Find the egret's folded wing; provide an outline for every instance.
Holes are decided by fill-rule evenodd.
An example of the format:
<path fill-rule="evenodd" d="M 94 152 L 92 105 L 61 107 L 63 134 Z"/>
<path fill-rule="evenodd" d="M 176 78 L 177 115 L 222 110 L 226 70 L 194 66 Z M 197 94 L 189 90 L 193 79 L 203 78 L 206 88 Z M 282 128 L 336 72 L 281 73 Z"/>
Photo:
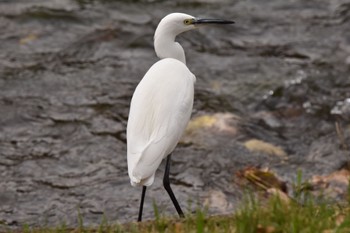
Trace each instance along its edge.
<path fill-rule="evenodd" d="M 177 61 L 171 64 L 165 63 L 158 64 L 155 69 L 151 68 L 140 83 L 135 92 L 133 97 L 129 116 L 127 133 L 128 147 L 128 159 L 129 175 L 137 180 L 141 180 L 152 176 L 160 164 L 163 158 L 172 152 L 184 131 L 190 117 L 193 103 L 193 76 L 183 63 Z M 160 77 L 160 73 L 167 74 Z M 167 73 L 162 70 L 168 70 Z"/>

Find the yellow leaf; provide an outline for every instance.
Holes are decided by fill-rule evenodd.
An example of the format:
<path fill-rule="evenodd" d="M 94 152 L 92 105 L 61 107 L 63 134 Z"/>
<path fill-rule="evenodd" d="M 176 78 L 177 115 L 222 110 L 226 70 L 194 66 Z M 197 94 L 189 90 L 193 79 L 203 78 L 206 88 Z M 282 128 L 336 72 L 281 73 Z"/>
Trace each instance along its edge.
<path fill-rule="evenodd" d="M 239 176 L 244 178 L 256 186 L 266 191 L 267 191 L 272 188 L 280 190 L 283 192 L 287 192 L 287 188 L 285 182 L 282 181 L 277 178 L 275 174 L 270 171 L 266 170 L 261 170 L 257 168 L 251 167 L 249 167 L 238 173 Z"/>
<path fill-rule="evenodd" d="M 247 149 L 253 152 L 266 153 L 264 154 L 275 155 L 281 157 L 285 159 L 287 158 L 287 154 L 286 153 L 281 147 L 259 140 L 255 139 L 252 139 L 245 142 L 244 145 Z"/>
<path fill-rule="evenodd" d="M 213 115 L 205 115 L 197 117 L 190 121 L 187 127 L 186 131 L 192 131 L 201 128 L 208 128 L 213 126 L 217 120 L 215 116 Z"/>
<path fill-rule="evenodd" d="M 20 39 L 19 43 L 23 45 L 31 42 L 37 39 L 38 38 L 37 34 L 33 33 L 31 33 L 26 36 Z"/>

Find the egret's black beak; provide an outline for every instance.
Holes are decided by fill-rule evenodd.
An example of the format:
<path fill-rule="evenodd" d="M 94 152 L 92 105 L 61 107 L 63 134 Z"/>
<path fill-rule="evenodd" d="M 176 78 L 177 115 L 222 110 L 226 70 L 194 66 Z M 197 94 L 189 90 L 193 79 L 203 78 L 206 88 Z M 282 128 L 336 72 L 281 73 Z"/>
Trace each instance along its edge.
<path fill-rule="evenodd" d="M 214 19 L 194 19 L 193 24 L 196 25 L 214 24 L 234 24 L 235 22 L 230 20 Z"/>

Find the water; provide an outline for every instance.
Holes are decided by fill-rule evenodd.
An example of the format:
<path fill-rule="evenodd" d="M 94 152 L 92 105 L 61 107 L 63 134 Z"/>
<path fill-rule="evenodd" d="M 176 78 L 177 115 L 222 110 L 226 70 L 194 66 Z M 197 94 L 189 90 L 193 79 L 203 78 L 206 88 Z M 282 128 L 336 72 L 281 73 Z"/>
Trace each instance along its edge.
<path fill-rule="evenodd" d="M 153 50 L 152 39 L 155 27 L 161 18 L 169 12 L 183 12 L 196 15 L 231 19 L 237 21 L 234 26 L 209 28 L 183 34 L 177 39 L 185 47 L 188 66 L 197 78 L 193 116 L 220 113 L 234 114 L 238 119 L 225 118 L 221 129 L 205 129 L 181 143 L 174 154 L 171 179 L 175 193 L 185 210 L 189 200 L 193 202 L 192 208 L 205 203 L 210 205 L 210 213 L 225 213 L 233 210 L 240 202 L 242 190 L 235 181 L 235 172 L 248 166 L 269 167 L 290 184 L 296 176 L 297 169 L 302 169 L 306 178 L 316 174 L 326 174 L 342 167 L 349 160 L 349 150 L 341 146 L 350 142 L 348 101 L 350 90 L 349 64 L 350 52 L 350 2 L 343 0 L 334 1 L 316 0 L 312 2 L 298 1 L 184 1 L 102 1 L 43 0 L 29 1 L 13 0 L 0 3 L 0 150 L 0 222 L 11 227 L 18 227 L 26 223 L 35 226 L 66 224 L 72 226 L 77 225 L 79 212 L 87 225 L 98 225 L 104 217 L 111 221 L 127 222 L 136 219 L 141 189 L 130 187 L 126 164 L 125 130 L 130 99 L 137 84 L 147 70 L 157 59 Z M 154 184 L 147 192 L 144 214 L 145 219 L 153 219 L 152 199 L 156 200 L 163 213 L 175 215 L 175 211 L 161 184 L 162 166 Z M 288 162 L 267 154 L 249 152 L 243 145 L 246 139 L 257 138 L 280 146 L 288 153 Z M 341 141 L 335 127 L 337 121 L 345 138 Z"/>

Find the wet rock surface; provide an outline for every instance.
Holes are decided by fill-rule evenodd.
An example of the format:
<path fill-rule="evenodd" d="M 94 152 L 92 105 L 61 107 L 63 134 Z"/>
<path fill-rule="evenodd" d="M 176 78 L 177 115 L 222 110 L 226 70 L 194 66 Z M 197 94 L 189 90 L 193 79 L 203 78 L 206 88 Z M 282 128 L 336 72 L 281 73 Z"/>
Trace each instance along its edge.
<path fill-rule="evenodd" d="M 143 1 L 43 0 L 29 1 L 13 0 L 0 3 L 0 176 L 0 223 L 14 228 L 26 224 L 36 226 L 66 224 L 70 226 L 77 225 L 79 212 L 87 225 L 98 225 L 104 217 L 111 221 L 125 222 L 136 219 L 141 190 L 130 186 L 127 174 L 125 133 L 129 104 L 134 88 L 147 70 L 157 59 L 153 50 L 152 37 L 157 24 L 164 15 L 171 12 L 184 12 L 197 16 L 222 17 L 235 20 L 237 24 L 227 27 L 213 27 L 183 34 L 177 39 L 185 48 L 188 66 L 197 78 L 193 117 L 209 116 L 223 116 L 213 128 L 204 128 L 186 136 L 174 153 L 171 178 L 174 191 L 185 210 L 189 199 L 193 202 L 192 206 L 207 204 L 212 214 L 229 212 L 239 205 L 243 190 L 235 183 L 235 172 L 247 166 L 268 167 L 290 184 L 294 181 L 299 168 L 307 179 L 314 175 L 326 175 L 343 168 L 350 158 L 350 2 L 345 0 L 283 1 Z M 153 217 L 152 198 L 165 214 L 175 214 L 173 207 L 161 184 L 164 167 L 160 167 L 154 186 L 148 189 L 143 216 L 148 219 Z M 287 159 L 246 148 L 244 143 L 250 140 L 259 140 L 276 146 L 286 153 Z"/>

